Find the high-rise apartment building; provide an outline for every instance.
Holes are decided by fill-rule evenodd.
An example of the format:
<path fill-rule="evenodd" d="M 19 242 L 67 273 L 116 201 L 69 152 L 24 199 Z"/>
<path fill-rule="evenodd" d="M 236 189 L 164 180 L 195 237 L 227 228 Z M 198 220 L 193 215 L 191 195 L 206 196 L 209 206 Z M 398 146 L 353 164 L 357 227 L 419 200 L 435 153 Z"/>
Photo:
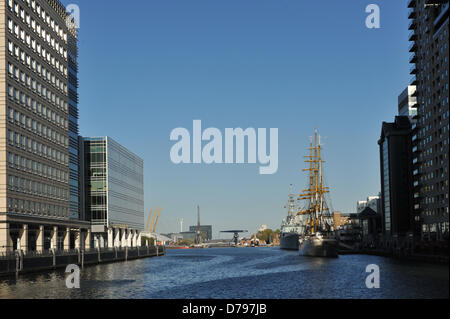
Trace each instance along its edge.
<path fill-rule="evenodd" d="M 417 110 L 416 123 L 413 124 L 412 148 L 413 154 L 413 212 L 415 221 L 421 224 L 421 239 L 427 241 L 435 241 L 448 240 L 449 224 L 449 193 L 448 182 L 449 160 L 448 156 L 449 148 L 449 33 L 449 2 L 445 0 L 408 0 L 410 27 L 411 32 L 409 40 L 412 42 L 410 47 L 413 79 L 411 84 L 416 86 Z"/>
<path fill-rule="evenodd" d="M 0 204 L 0 252 L 7 252 L 15 249 L 30 250 L 40 250 L 52 248 L 62 248 L 66 249 L 83 246 L 85 237 L 90 235 L 90 224 L 80 220 L 79 197 L 78 127 L 77 66 L 77 27 L 70 23 L 65 7 L 58 0 L 0 0 Z"/>

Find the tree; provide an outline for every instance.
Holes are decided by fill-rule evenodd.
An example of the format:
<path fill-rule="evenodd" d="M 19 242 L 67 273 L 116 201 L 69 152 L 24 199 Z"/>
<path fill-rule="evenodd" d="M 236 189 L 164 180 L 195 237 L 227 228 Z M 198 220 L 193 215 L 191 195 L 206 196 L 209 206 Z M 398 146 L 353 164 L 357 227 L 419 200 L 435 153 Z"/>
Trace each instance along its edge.
<path fill-rule="evenodd" d="M 274 233 L 279 233 L 280 231 L 278 230 L 274 232 L 272 229 L 267 229 L 265 230 L 257 233 L 256 236 L 260 241 L 264 241 L 265 243 L 269 243 L 270 241 L 271 235 Z"/>

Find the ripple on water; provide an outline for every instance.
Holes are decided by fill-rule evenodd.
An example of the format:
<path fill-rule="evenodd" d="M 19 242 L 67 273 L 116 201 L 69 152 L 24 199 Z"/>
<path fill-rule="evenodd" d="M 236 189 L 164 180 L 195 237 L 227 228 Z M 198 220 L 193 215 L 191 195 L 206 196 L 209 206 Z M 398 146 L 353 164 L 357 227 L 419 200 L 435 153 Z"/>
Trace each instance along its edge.
<path fill-rule="evenodd" d="M 167 251 L 168 256 L 87 267 L 82 271 L 81 290 L 68 290 L 65 286 L 65 275 L 61 270 L 46 274 L 38 274 L 21 276 L 17 279 L 0 279 L 0 298 L 81 298 L 86 299 L 101 298 L 236 298 L 257 299 L 338 298 L 449 298 L 449 266 L 409 263 L 374 256 L 342 256 L 337 259 L 306 258 L 299 256 L 297 252 L 282 251 L 275 248 L 228 249 L 207 249 Z M 381 275 L 381 289 L 370 290 L 365 287 L 366 267 L 370 264 L 380 265 Z"/>

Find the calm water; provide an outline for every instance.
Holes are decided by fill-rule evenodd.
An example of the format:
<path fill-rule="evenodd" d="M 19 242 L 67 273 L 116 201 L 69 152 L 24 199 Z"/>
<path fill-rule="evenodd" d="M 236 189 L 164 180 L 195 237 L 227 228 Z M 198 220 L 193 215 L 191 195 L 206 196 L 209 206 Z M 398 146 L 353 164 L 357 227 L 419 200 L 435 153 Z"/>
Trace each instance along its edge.
<path fill-rule="evenodd" d="M 322 259 L 301 257 L 295 252 L 280 251 L 276 248 L 226 248 L 224 249 L 209 249 L 168 251 L 167 256 L 91 267 L 86 267 L 81 273 L 81 290 L 68 290 L 65 285 L 65 275 L 62 271 L 45 274 L 37 274 L 22 276 L 18 279 L 0 279 L 0 298 L 159 298 L 243 298 L 247 299 L 260 298 L 290 299 L 297 298 L 449 298 L 449 265 L 414 264 L 373 256 L 342 256 L 337 259 Z M 381 275 L 381 289 L 367 289 L 365 285 L 366 274 L 365 269 L 368 264 L 379 264 Z"/>

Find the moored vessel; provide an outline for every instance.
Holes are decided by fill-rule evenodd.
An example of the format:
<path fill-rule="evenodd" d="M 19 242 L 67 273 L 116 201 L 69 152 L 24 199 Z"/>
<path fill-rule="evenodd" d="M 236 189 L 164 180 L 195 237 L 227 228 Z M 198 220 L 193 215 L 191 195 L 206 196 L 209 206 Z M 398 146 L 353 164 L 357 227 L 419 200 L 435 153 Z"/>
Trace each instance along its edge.
<path fill-rule="evenodd" d="M 300 239 L 300 254 L 304 256 L 315 257 L 330 257 L 334 258 L 338 257 L 337 242 L 333 228 L 333 220 L 326 200 L 325 195 L 329 193 L 329 188 L 324 185 L 323 176 L 322 146 L 316 128 L 314 140 L 310 144 L 310 153 L 305 162 L 309 164 L 309 168 L 303 170 L 309 172 L 308 184 L 308 188 L 300 195 L 299 200 L 306 202 L 305 208 L 298 213 L 306 218 L 306 226 L 304 235 Z"/>
<path fill-rule="evenodd" d="M 291 184 L 288 204 L 288 216 L 283 220 L 280 231 L 280 248 L 284 250 L 299 250 L 299 242 L 300 236 L 303 232 L 303 227 L 302 217 L 296 213 L 295 200 L 295 196 L 292 189 L 292 185 Z"/>

